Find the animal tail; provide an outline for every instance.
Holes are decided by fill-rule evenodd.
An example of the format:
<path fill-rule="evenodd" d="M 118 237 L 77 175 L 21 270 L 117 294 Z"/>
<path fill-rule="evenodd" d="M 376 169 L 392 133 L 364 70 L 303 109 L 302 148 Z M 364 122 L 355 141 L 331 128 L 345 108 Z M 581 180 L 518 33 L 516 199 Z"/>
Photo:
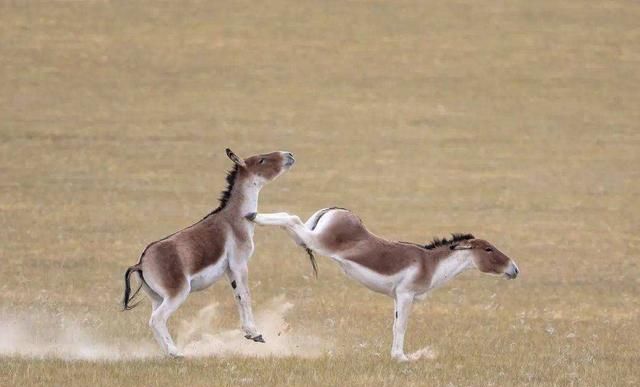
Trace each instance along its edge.
<path fill-rule="evenodd" d="M 144 280 L 142 270 L 139 263 L 128 268 L 125 273 L 124 278 L 125 285 L 123 301 L 123 311 L 130 310 L 136 307 L 139 303 L 138 301 L 134 304 L 130 304 L 135 298 L 138 294 L 143 285 Z M 138 272 L 140 276 L 141 281 L 140 285 L 136 291 L 131 296 L 130 275 L 134 272 Z"/>
<path fill-rule="evenodd" d="M 304 247 L 308 255 L 313 269 L 315 279 L 316 278 L 317 280 L 318 276 L 318 270 L 317 265 L 313 251 L 309 248 L 305 246 Z"/>

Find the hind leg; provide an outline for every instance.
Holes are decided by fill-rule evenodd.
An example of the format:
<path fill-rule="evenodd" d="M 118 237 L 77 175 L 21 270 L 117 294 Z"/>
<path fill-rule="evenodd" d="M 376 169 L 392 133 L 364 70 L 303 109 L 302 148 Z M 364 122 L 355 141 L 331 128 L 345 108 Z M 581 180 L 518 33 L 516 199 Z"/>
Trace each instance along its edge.
<path fill-rule="evenodd" d="M 242 325 L 242 329 L 245 334 L 245 338 L 258 342 L 265 343 L 263 336 L 259 333 L 254 321 L 251 304 L 251 300 L 248 283 L 248 269 L 246 264 L 237 264 L 239 265 L 234 265 L 227 271 L 227 275 L 230 281 L 234 294 L 234 298 L 236 302 Z"/>
<path fill-rule="evenodd" d="M 318 240 L 317 235 L 317 231 L 312 230 L 305 225 L 298 216 L 285 213 L 275 213 L 273 214 L 256 214 L 253 220 L 256 224 L 266 226 L 276 226 L 284 228 L 287 232 L 296 242 L 298 244 L 311 249 L 325 255 L 331 255 L 324 251 L 323 246 Z"/>
<path fill-rule="evenodd" d="M 158 306 L 162 303 L 163 298 L 157 293 L 154 291 L 141 279 L 142 285 L 142 289 L 145 293 L 151 302 L 152 306 L 152 312 L 156 310 Z"/>
<path fill-rule="evenodd" d="M 264 226 L 274 226 L 285 227 L 291 222 L 292 218 L 297 217 L 297 216 L 282 212 L 280 213 L 271 213 L 267 214 L 259 213 L 255 214 L 254 218 L 252 219 L 256 224 Z"/>
<path fill-rule="evenodd" d="M 151 314 L 153 314 L 161 304 L 163 300 L 163 298 L 149 287 L 146 283 L 143 282 L 142 290 L 146 293 L 148 297 L 151 302 Z M 164 343 L 162 338 L 153 327 L 150 320 L 149 324 L 155 339 L 160 345 L 163 349 L 165 348 Z"/>
<path fill-rule="evenodd" d="M 173 357 L 181 357 L 182 355 L 178 350 L 167 328 L 167 322 L 169 318 L 179 307 L 186 299 L 189 293 L 189 289 L 185 287 L 178 295 L 163 298 L 162 300 L 152 312 L 149 324 L 153 332 L 156 339 L 163 348 L 167 354 Z"/>

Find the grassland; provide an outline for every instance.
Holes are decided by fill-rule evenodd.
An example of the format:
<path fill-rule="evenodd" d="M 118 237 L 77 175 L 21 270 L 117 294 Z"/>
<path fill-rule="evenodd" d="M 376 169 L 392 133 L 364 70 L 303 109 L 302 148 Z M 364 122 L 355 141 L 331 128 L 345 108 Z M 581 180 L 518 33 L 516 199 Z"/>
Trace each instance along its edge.
<path fill-rule="evenodd" d="M 640 385 L 640 263 L 640 23 L 640 4 L 629 1 L 516 1 L 276 2 L 104 2 L 4 1 L 0 8 L 0 316 L 51 316 L 52 324 L 72 320 L 114 341 L 151 342 L 147 306 L 128 313 L 119 312 L 123 269 L 135 262 L 145 244 L 194 222 L 214 207 L 229 164 L 222 150 L 228 146 L 243 155 L 282 148 L 296 153 L 296 168 L 263 191 L 260 210 L 308 214 L 334 204 L 354 209 L 374 232 L 395 239 L 419 242 L 454 231 L 468 231 L 495 243 L 517 261 L 523 274 L 517 281 L 505 281 L 469 272 L 416 307 L 410 321 L 407 342 L 409 352 L 428 345 L 438 353 L 435 359 L 400 365 L 390 361 L 392 301 L 348 282 L 328 260 L 320 259 L 320 280 L 313 280 L 304 255 L 278 230 L 258 229 L 250 280 L 256 309 L 281 293 L 296 305 L 286 317 L 293 331 L 317 336 L 333 344 L 332 352 L 315 359 L 220 357 L 181 360 L 76 361 L 0 356 L 0 385 L 238 385 L 623 386 Z M 230 290 L 222 283 L 192 297 L 172 320 L 172 329 L 211 302 L 221 303 L 220 328 L 238 326 Z"/>

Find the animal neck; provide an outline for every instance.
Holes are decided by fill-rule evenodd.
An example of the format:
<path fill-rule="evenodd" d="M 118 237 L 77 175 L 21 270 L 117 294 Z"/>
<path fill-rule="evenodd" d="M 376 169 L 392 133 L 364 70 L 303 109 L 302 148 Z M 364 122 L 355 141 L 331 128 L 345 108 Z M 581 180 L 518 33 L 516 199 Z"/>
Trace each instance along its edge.
<path fill-rule="evenodd" d="M 248 175 L 244 173 L 240 173 L 236 179 L 232 189 L 226 206 L 228 212 L 243 218 L 247 214 L 257 212 L 259 194 L 263 184 L 260 179 L 252 175 Z"/>
<path fill-rule="evenodd" d="M 455 250 L 448 256 L 440 260 L 437 265 L 431 280 L 430 288 L 436 288 L 443 285 L 461 273 L 474 267 L 474 265 L 471 254 L 468 250 Z"/>

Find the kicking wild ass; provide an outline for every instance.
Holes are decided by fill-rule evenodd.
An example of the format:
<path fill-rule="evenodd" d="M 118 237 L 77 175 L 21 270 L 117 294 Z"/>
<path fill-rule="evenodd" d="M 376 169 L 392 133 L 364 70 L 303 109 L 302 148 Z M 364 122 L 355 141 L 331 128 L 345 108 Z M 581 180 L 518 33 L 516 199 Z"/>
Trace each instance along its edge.
<path fill-rule="evenodd" d="M 391 354 L 394 359 L 401 361 L 409 360 L 404 352 L 404 338 L 410 311 L 414 300 L 421 300 L 432 290 L 441 286 L 463 271 L 474 268 L 484 273 L 503 275 L 510 279 L 515 279 L 519 272 L 517 265 L 508 257 L 487 241 L 475 238 L 469 234 L 454 234 L 452 239 L 435 239 L 430 244 L 422 245 L 412 243 L 388 241 L 375 235 L 366 229 L 360 218 L 348 210 L 340 208 L 329 208 L 318 211 L 303 224 L 298 216 L 285 213 L 267 214 L 248 214 L 247 218 L 260 225 L 269 225 L 283 227 L 297 243 L 306 249 L 311 256 L 314 251 L 330 257 L 340 265 L 346 275 L 374 291 L 393 297 L 395 301 L 395 317 L 393 327 L 393 342 Z"/>
<path fill-rule="evenodd" d="M 222 194 L 219 207 L 198 222 L 171 235 L 148 245 L 144 250 L 137 264 L 127 268 L 125 275 L 124 310 L 132 309 L 135 305 L 129 305 L 140 289 L 131 295 L 130 274 L 137 271 L 141 286 L 153 304 L 149 324 L 157 340 L 169 356 L 180 356 L 166 325 L 168 319 L 186 299 L 189 293 L 207 288 L 223 276 L 227 276 L 234 293 L 245 337 L 256 342 L 265 342 L 254 324 L 248 285 L 248 262 L 254 250 L 253 238 L 255 225 L 245 219 L 245 214 L 257 211 L 259 192 L 263 186 L 288 170 L 296 162 L 290 152 L 276 152 L 253 156 L 243 160 L 233 153 L 230 149 L 226 149 L 227 156 L 235 163 L 227 178 L 228 187 Z"/>

